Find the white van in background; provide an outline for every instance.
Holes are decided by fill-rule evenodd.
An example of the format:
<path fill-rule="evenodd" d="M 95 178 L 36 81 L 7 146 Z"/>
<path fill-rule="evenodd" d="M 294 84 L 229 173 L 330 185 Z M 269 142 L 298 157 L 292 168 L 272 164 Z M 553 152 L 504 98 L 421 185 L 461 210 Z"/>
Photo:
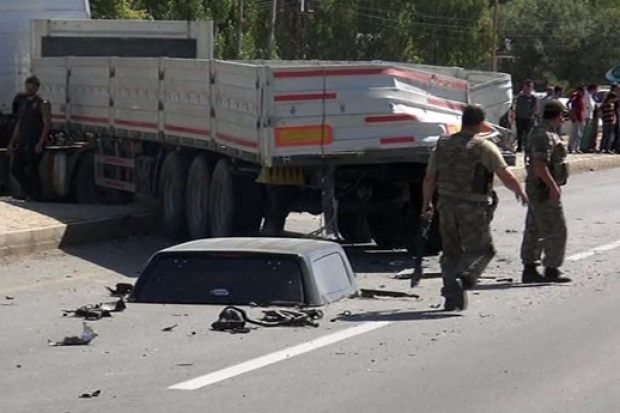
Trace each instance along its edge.
<path fill-rule="evenodd" d="M 31 37 L 31 21 L 35 19 L 61 19 L 65 20 L 82 19 L 90 19 L 90 6 L 88 0 L 0 0 L 0 112 L 5 113 L 11 112 L 11 103 L 16 93 L 22 90 L 22 83 L 30 72 L 31 52 L 33 48 Z"/>

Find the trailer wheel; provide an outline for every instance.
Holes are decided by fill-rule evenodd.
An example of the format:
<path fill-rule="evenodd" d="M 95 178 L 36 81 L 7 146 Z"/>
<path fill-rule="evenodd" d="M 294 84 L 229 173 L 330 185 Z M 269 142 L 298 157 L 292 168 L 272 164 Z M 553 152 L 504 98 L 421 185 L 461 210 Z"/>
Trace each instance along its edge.
<path fill-rule="evenodd" d="M 163 164 L 160 177 L 160 181 L 163 204 L 163 216 L 164 232 L 167 237 L 176 240 L 181 240 L 185 238 L 187 234 L 187 223 L 185 213 L 185 195 L 187 176 L 187 170 L 184 161 L 180 155 L 174 152 L 170 152 L 166 157 Z"/>
<path fill-rule="evenodd" d="M 262 185 L 256 183 L 249 179 L 242 176 L 235 176 L 232 166 L 228 159 L 220 159 L 215 167 L 212 178 L 210 201 L 211 233 L 213 237 L 249 236 L 258 234 L 264 213 L 264 193 Z"/>
<path fill-rule="evenodd" d="M 191 239 L 198 239 L 210 237 L 211 227 L 209 207 L 211 180 L 211 166 L 206 157 L 202 155 L 198 155 L 193 161 L 189 170 L 188 174 L 186 194 L 186 216 L 189 235 Z"/>
<path fill-rule="evenodd" d="M 345 242 L 352 244 L 367 243 L 371 241 L 371 237 L 368 223 L 367 214 L 357 211 L 356 212 L 338 213 L 338 229 Z"/>

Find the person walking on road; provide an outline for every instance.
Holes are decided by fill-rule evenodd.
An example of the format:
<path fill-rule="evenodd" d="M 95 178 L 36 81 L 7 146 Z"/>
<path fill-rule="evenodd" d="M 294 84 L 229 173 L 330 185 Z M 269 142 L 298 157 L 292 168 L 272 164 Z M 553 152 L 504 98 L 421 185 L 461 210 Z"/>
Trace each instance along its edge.
<path fill-rule="evenodd" d="M 29 76 L 25 82 L 25 96 L 21 99 L 17 122 L 8 149 L 13 154 L 12 165 L 12 173 L 21 186 L 26 200 L 37 200 L 41 194 L 39 167 L 40 160 L 51 129 L 51 106 L 48 100 L 41 97 L 38 93 L 40 82 L 36 76 Z"/>
<path fill-rule="evenodd" d="M 438 194 L 438 210 L 443 251 L 441 261 L 443 284 L 442 294 L 445 299 L 444 309 L 449 311 L 466 309 L 467 305 L 466 289 L 473 287 L 495 254 L 490 227 L 492 210 L 489 200 L 493 195 L 493 174 L 495 173 L 506 186 L 515 193 L 518 199 L 525 203 L 527 197 L 521 185 L 508 167 L 496 145 L 480 135 L 485 123 L 485 112 L 478 106 L 468 106 L 463 110 L 461 131 L 449 136 L 441 137 L 432 153 L 428 164 L 423 186 L 423 213 L 427 218 L 433 215 L 435 209 L 431 202 L 436 190 Z"/>
<path fill-rule="evenodd" d="M 569 278 L 562 276 L 560 269 L 564 261 L 567 238 L 567 228 L 561 200 L 561 186 L 566 184 L 568 177 L 568 170 L 566 162 L 567 152 L 565 143 L 556 132 L 563 121 L 564 107 L 558 102 L 548 102 L 543 113 L 543 124 L 533 129 L 529 137 L 529 146 L 526 161 L 526 189 L 529 201 L 524 233 L 521 249 L 521 258 L 524 266 L 522 276 L 522 283 L 551 282 L 571 282 Z M 540 274 L 537 268 L 544 252 L 542 263 L 545 268 L 544 275 Z"/>
<path fill-rule="evenodd" d="M 521 152 L 524 146 L 526 146 L 528 142 L 524 142 L 529 132 L 534 125 L 537 105 L 537 99 L 533 93 L 533 81 L 529 80 L 526 80 L 523 85 L 523 89 L 518 95 L 515 100 L 513 110 L 517 133 L 517 152 Z"/>

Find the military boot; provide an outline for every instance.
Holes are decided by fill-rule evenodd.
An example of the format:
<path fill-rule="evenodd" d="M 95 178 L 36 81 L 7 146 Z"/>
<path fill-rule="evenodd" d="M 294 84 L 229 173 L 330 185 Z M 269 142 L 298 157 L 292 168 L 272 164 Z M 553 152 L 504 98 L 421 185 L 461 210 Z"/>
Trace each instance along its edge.
<path fill-rule="evenodd" d="M 543 275 L 539 273 L 535 264 L 525 264 L 522 274 L 522 283 L 543 283 L 548 281 Z"/>
<path fill-rule="evenodd" d="M 445 298 L 444 309 L 446 311 L 462 311 L 466 310 L 468 303 L 467 294 L 464 288 L 461 280 L 457 280 L 455 288 L 450 290 L 442 289 L 442 294 Z"/>
<path fill-rule="evenodd" d="M 555 268 L 549 268 L 549 267 L 545 269 L 545 274 L 544 278 L 549 282 L 560 283 L 567 283 L 572 281 L 572 279 L 568 277 L 563 276 L 563 274 L 559 269 Z"/>

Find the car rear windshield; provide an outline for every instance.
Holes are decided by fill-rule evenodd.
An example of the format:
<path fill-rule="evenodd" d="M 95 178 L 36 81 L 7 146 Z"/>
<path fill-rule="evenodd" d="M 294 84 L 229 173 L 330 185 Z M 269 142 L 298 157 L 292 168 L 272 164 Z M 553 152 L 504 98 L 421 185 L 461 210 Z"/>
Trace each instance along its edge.
<path fill-rule="evenodd" d="M 147 267 L 139 279 L 131 301 L 153 303 L 202 304 L 224 304 L 245 305 L 253 303 L 260 305 L 280 302 L 287 303 L 304 303 L 301 268 L 296 257 L 267 254 L 229 253 L 196 253 L 180 254 L 176 253 L 155 257 Z"/>

